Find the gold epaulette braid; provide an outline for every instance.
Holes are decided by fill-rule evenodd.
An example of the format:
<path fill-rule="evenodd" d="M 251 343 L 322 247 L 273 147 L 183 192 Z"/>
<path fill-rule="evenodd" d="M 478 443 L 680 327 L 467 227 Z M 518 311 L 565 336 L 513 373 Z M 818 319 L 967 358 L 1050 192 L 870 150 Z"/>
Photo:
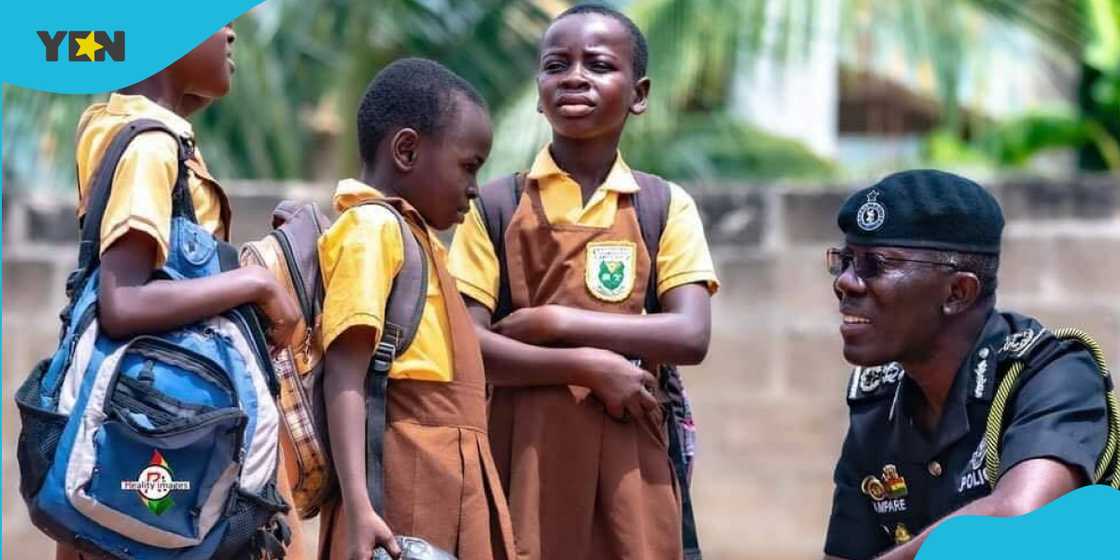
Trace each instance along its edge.
<path fill-rule="evenodd" d="M 1004 416 L 1007 403 L 1025 366 L 1024 361 L 1014 361 L 1001 381 L 994 396 L 992 406 L 988 415 L 984 437 L 986 443 L 985 472 L 989 485 L 994 488 L 999 474 L 1000 450 L 999 446 L 1003 428 Z M 1109 383 L 1110 390 L 1106 394 L 1107 413 L 1109 426 L 1105 449 L 1097 464 L 1092 483 L 1106 484 L 1114 488 L 1120 488 L 1120 471 L 1117 467 L 1117 451 L 1120 444 L 1120 413 L 1116 396 Z M 1110 374 L 1101 349 L 1098 343 L 1082 330 L 1071 328 L 1053 330 L 1053 336 L 1060 340 L 1072 340 L 1078 342 L 1088 349 L 1102 376 L 1109 378 Z"/>

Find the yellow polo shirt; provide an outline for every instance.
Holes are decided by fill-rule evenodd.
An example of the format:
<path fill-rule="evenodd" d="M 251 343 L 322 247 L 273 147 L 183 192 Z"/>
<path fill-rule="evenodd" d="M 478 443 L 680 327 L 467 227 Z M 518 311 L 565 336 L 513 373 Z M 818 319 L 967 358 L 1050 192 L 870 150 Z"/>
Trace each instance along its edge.
<path fill-rule="evenodd" d="M 630 169 L 619 154 L 606 178 L 584 206 L 580 185 L 556 164 L 547 146 L 536 155 L 527 177 L 538 182 L 543 207 L 549 222 L 555 225 L 576 225 L 605 228 L 612 224 L 617 210 L 619 193 L 631 193 L 641 190 Z M 692 198 L 678 185 L 670 182 L 670 203 L 667 222 L 661 238 L 657 259 L 658 282 L 657 291 L 659 296 L 671 289 L 689 283 L 704 283 L 712 295 L 718 290 L 718 282 L 699 213 Z M 462 293 L 494 310 L 497 302 L 500 270 L 496 253 L 476 205 L 473 205 L 464 222 L 456 231 L 449 255 L 449 271 L 456 279 Z"/>
<path fill-rule="evenodd" d="M 318 241 L 320 265 L 325 291 L 322 319 L 324 348 L 328 348 L 337 337 L 351 327 L 368 326 L 376 329 L 378 338 L 370 343 L 375 347 L 383 328 L 386 305 L 393 281 L 403 265 L 404 249 L 400 224 L 391 211 L 381 206 L 361 203 L 384 197 L 375 189 L 351 178 L 338 183 L 333 204 L 341 216 Z M 428 239 L 436 255 L 428 255 L 428 280 L 425 304 L 416 336 L 411 344 L 391 366 L 390 378 L 447 382 L 452 379 L 453 369 L 450 327 L 432 258 L 446 259 L 446 251 L 435 236 L 428 231 Z"/>
<path fill-rule="evenodd" d="M 162 131 L 150 131 L 137 136 L 125 150 L 114 174 L 112 190 L 101 225 L 100 251 L 104 251 L 128 231 L 137 230 L 151 237 L 158 245 L 157 268 L 165 263 L 168 254 L 172 209 L 171 194 L 178 175 L 178 145 L 175 139 Z M 91 182 L 104 154 L 118 131 L 129 122 L 142 118 L 149 118 L 161 121 L 178 134 L 194 138 L 190 123 L 178 115 L 141 95 L 125 95 L 113 93 L 107 102 L 94 104 L 85 110 L 79 121 L 76 154 L 79 199 L 78 216 L 85 214 Z M 217 237 L 226 239 L 230 224 L 222 222 L 222 207 L 225 197 L 219 185 L 210 175 L 200 152 L 196 147 L 189 171 L 188 183 L 199 224 Z"/>

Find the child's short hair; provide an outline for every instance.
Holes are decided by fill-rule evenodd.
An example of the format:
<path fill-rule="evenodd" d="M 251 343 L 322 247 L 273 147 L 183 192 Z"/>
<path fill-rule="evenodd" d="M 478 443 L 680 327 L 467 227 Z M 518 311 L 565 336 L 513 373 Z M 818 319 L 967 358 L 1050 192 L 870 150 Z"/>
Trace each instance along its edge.
<path fill-rule="evenodd" d="M 357 124 L 360 156 L 365 163 L 373 163 L 379 142 L 390 132 L 402 128 L 411 128 L 423 134 L 436 134 L 441 131 L 453 107 L 453 94 L 458 93 L 482 107 L 486 107 L 485 101 L 471 84 L 444 66 L 434 61 L 421 58 L 404 58 L 391 63 L 379 72 L 368 85 L 358 109 Z"/>
<path fill-rule="evenodd" d="M 621 12 L 608 6 L 599 4 L 579 4 L 564 11 L 554 19 L 553 23 L 568 16 L 583 14 L 596 14 L 611 18 L 622 24 L 626 29 L 630 36 L 633 54 L 632 66 L 635 79 L 645 77 L 647 72 L 648 56 L 648 48 L 646 40 L 641 30 L 631 19 Z"/>

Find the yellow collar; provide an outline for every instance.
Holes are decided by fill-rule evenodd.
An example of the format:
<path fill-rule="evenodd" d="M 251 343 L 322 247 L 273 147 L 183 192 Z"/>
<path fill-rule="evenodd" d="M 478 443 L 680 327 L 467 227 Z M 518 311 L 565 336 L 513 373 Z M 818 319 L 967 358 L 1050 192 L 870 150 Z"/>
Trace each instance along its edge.
<path fill-rule="evenodd" d="M 170 110 L 162 106 L 143 95 L 129 95 L 113 93 L 106 104 L 106 111 L 111 114 L 141 118 L 152 118 L 162 121 L 177 134 L 193 138 L 194 134 L 192 126 L 187 120 Z"/>
<path fill-rule="evenodd" d="M 380 199 L 385 197 L 383 193 L 371 186 L 367 185 L 356 179 L 349 178 L 339 181 L 332 201 L 335 209 L 340 213 L 356 205 L 367 202 Z"/>
<path fill-rule="evenodd" d="M 637 192 L 640 188 L 629 167 L 618 152 L 612 167 L 600 188 L 605 190 L 623 193 L 630 193 Z M 540 180 L 550 177 L 560 176 L 571 180 L 570 176 L 556 164 L 550 153 L 549 146 L 545 146 L 538 153 L 527 175 L 529 179 L 536 180 L 543 187 L 549 182 Z"/>

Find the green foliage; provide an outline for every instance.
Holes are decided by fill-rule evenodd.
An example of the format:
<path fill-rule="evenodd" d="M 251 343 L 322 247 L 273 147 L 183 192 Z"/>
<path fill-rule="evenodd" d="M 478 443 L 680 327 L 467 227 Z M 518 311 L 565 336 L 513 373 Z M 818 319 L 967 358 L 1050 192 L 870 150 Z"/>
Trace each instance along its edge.
<path fill-rule="evenodd" d="M 627 132 L 622 149 L 630 166 L 675 179 L 683 178 L 713 181 L 729 178 L 763 180 L 783 178 L 820 179 L 833 176 L 836 172 L 834 164 L 817 156 L 798 142 L 775 136 L 746 125 L 727 115 L 716 112 L 692 112 L 680 116 L 676 127 L 653 138 L 642 137 L 641 126 Z"/>
<path fill-rule="evenodd" d="M 236 21 L 238 69 L 230 95 L 193 118 L 207 160 L 219 176 L 327 180 L 357 172 L 353 111 L 369 79 L 385 64 L 404 55 L 439 59 L 478 87 L 491 106 L 495 124 L 495 146 L 483 176 L 526 167 L 549 136 L 548 126 L 536 111 L 535 71 L 537 42 L 558 4 L 539 0 L 386 0 L 365 3 L 342 0 L 271 0 Z M 839 0 L 841 44 L 858 43 L 858 30 L 901 37 L 912 62 L 931 67 L 943 107 L 941 128 L 925 141 L 925 154 L 935 162 L 963 162 L 1011 167 L 1025 166 L 1035 154 L 1065 147 L 1079 150 L 1083 167 L 1120 169 L 1120 0 L 907 0 L 887 3 L 870 0 Z M 763 133 L 731 118 L 730 91 L 735 72 L 759 54 L 772 55 L 793 67 L 819 36 L 815 0 L 776 2 L 765 0 L 632 0 L 619 2 L 649 36 L 653 93 L 647 113 L 630 121 L 622 147 L 631 165 L 677 179 L 822 178 L 840 171 L 797 143 Z M 963 54 L 981 37 L 960 19 L 964 10 L 978 10 L 1034 32 L 1056 50 L 1084 65 L 1076 111 L 1032 114 L 1002 122 L 970 122 L 957 108 Z M 5 85 L 4 172 L 30 187 L 72 188 L 74 128 L 82 109 L 105 96 L 64 96 L 22 90 Z"/>
<path fill-rule="evenodd" d="M 402 56 L 425 56 L 442 62 L 474 84 L 498 112 L 521 85 L 531 78 L 536 62 L 536 40 L 549 19 L 537 3 L 527 0 L 380 0 L 376 2 L 350 2 L 343 0 L 272 0 L 237 20 L 234 54 L 238 64 L 230 94 L 192 118 L 207 162 L 222 177 L 326 179 L 356 172 L 354 108 L 376 70 Z M 78 117 L 87 105 L 106 96 L 69 96 L 27 91 L 5 86 L 6 105 L 4 167 L 27 182 L 46 182 L 72 189 L 73 137 Z"/>

